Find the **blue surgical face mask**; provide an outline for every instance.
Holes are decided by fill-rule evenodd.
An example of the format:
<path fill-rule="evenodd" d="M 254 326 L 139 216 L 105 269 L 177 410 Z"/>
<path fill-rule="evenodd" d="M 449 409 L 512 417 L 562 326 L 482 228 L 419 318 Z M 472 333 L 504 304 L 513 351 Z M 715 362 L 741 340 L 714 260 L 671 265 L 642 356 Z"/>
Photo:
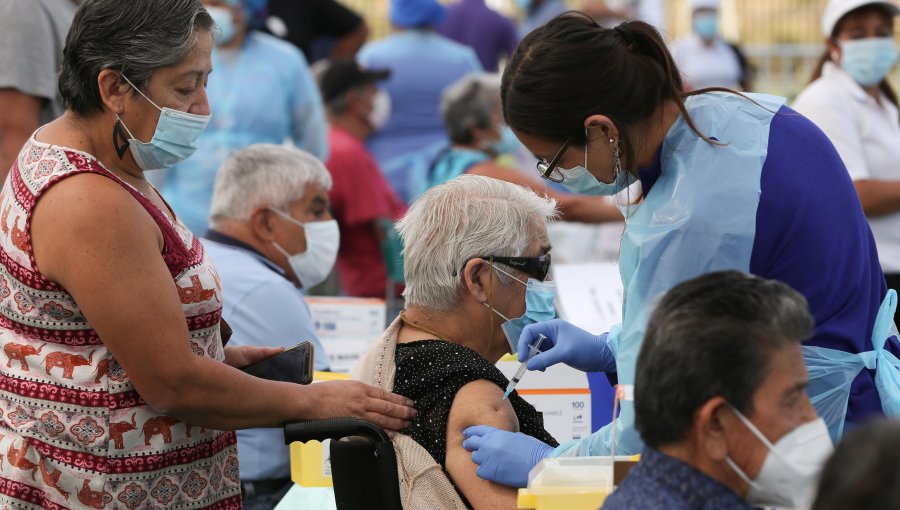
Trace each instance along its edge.
<path fill-rule="evenodd" d="M 844 70 L 858 83 L 865 88 L 876 85 L 882 81 L 893 66 L 897 60 L 898 55 L 893 39 L 884 37 L 841 41 L 842 54 L 841 63 Z"/>
<path fill-rule="evenodd" d="M 218 30 L 218 36 L 216 40 L 217 44 L 222 45 L 226 44 L 234 38 L 236 31 L 232 14 L 229 9 L 221 7 L 210 7 L 205 8 L 212 18 Z"/>
<path fill-rule="evenodd" d="M 558 169 L 564 178 L 562 183 L 569 191 L 583 195 L 600 196 L 611 196 L 628 187 L 637 180 L 630 172 L 622 170 L 621 166 L 619 149 L 616 147 L 615 164 L 615 180 L 611 183 L 602 183 L 587 170 L 588 144 L 586 140 L 585 145 L 585 165 L 568 169 Z"/>
<path fill-rule="evenodd" d="M 718 17 L 717 13 L 700 13 L 693 16 L 693 29 L 702 39 L 711 40 L 718 34 Z"/>
<path fill-rule="evenodd" d="M 161 108 L 130 82 L 126 76 L 122 76 L 129 85 L 155 107 L 160 110 L 160 115 L 153 138 L 148 142 L 143 142 L 135 138 L 123 121 L 116 115 L 117 120 L 129 135 L 128 145 L 137 165 L 144 170 L 153 170 L 173 167 L 195 153 L 199 145 L 199 140 L 210 120 L 210 115 L 195 115 L 168 108 Z"/>
<path fill-rule="evenodd" d="M 493 264 L 493 268 L 526 286 L 526 292 L 525 296 L 526 308 L 525 312 L 520 318 L 509 319 L 485 302 L 487 307 L 505 321 L 501 326 L 510 347 L 510 353 L 516 353 L 519 339 L 525 326 L 536 323 L 548 321 L 558 317 L 553 304 L 556 296 L 556 289 L 554 281 L 546 281 L 542 282 L 531 277 L 525 282 Z"/>
<path fill-rule="evenodd" d="M 507 126 L 502 126 L 499 131 L 500 135 L 500 139 L 492 143 L 490 149 L 493 152 L 498 155 L 514 153 L 519 150 L 520 143 L 511 129 Z"/>

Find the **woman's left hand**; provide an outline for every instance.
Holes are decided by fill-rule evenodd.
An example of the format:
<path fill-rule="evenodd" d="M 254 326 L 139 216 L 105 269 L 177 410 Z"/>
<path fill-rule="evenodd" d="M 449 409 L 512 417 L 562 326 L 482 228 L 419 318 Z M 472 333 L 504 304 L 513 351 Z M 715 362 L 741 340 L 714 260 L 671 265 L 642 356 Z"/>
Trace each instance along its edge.
<path fill-rule="evenodd" d="M 282 347 L 266 347 L 244 346 L 225 346 L 225 363 L 235 368 L 242 368 L 280 353 L 286 350 Z"/>

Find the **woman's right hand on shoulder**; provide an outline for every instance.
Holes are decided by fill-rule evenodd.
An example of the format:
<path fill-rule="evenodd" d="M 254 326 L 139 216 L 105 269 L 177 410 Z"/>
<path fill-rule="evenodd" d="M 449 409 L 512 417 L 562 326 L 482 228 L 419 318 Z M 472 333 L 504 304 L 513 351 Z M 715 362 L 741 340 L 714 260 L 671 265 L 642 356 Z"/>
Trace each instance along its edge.
<path fill-rule="evenodd" d="M 413 400 L 358 381 L 328 381 L 314 384 L 307 387 L 310 393 L 309 397 L 311 401 L 310 413 L 303 418 L 314 419 L 353 417 L 369 421 L 388 431 L 398 431 L 407 428 L 416 414 Z"/>

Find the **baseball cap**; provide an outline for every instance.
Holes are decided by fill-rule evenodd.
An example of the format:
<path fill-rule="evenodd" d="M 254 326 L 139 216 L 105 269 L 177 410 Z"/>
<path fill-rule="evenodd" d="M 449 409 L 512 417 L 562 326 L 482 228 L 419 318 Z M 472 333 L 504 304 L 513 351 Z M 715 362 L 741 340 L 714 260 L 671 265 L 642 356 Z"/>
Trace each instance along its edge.
<path fill-rule="evenodd" d="M 822 21 L 822 26 L 825 37 L 831 37 L 834 30 L 837 24 L 844 15 L 860 7 L 871 5 L 882 6 L 893 16 L 900 14 L 900 9 L 893 1 L 887 0 L 830 0 L 825 9 Z"/>
<path fill-rule="evenodd" d="M 341 58 L 331 62 L 321 75 L 320 80 L 320 88 L 324 101 L 329 101 L 345 93 L 354 87 L 377 82 L 388 78 L 391 73 L 389 69 L 366 69 L 361 66 L 352 58 Z"/>

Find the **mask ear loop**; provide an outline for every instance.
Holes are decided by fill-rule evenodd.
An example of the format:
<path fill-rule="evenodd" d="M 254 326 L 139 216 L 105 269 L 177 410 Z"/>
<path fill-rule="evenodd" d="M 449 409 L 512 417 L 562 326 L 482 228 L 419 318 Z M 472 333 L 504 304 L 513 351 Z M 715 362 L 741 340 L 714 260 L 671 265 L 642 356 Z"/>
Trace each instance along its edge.
<path fill-rule="evenodd" d="M 494 320 L 494 312 L 491 304 L 493 287 L 493 279 L 494 275 L 493 270 L 493 257 L 489 261 L 489 269 L 488 294 L 489 331 L 487 337 L 487 348 L 485 352 L 490 352 L 490 348 L 493 342 L 495 321 Z"/>

